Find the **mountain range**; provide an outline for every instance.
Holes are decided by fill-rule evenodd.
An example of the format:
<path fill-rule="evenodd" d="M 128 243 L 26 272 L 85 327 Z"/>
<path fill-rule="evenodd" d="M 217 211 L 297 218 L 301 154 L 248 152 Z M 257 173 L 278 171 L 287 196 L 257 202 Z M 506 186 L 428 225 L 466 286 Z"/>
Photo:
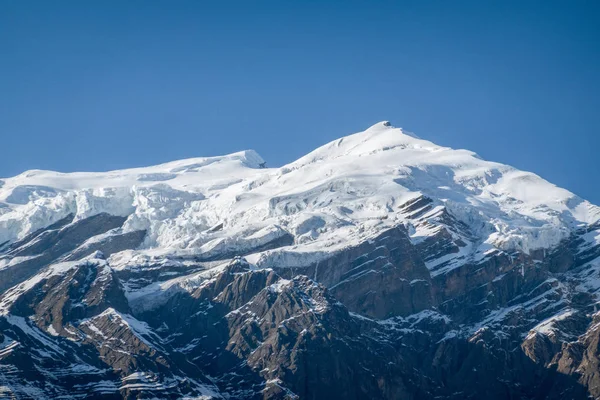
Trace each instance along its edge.
<path fill-rule="evenodd" d="M 383 121 L 361 132 L 335 140 L 280 168 L 272 168 L 252 149 L 224 156 L 187 159 L 149 167 L 97 173 L 61 173 L 36 169 L 0 181 L 0 398 L 45 399 L 561 399 L 600 398 L 600 208 L 532 173 L 482 159 L 473 152 L 439 146 Z"/>

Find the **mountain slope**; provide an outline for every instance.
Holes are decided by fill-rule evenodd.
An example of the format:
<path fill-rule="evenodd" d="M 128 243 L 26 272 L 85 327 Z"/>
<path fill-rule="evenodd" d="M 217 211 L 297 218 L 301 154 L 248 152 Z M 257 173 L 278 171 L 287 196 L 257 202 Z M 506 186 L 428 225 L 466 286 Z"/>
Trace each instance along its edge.
<path fill-rule="evenodd" d="M 481 398 L 538 398 L 599 396 L 597 295 L 600 288 L 600 208 L 532 174 L 482 159 L 472 152 L 441 147 L 382 121 L 363 132 L 338 139 L 281 168 L 266 168 L 264 160 L 252 150 L 219 157 L 189 159 L 150 167 L 100 173 L 61 173 L 34 170 L 0 181 L 0 361 L 0 386 L 18 398 L 67 396 L 193 398 Z M 57 369 L 74 368 L 64 379 Z"/>

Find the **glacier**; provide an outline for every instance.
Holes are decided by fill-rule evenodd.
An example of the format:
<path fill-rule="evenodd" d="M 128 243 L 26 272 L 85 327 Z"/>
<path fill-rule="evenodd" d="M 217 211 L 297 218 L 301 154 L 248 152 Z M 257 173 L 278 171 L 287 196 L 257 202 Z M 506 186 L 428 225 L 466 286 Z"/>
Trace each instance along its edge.
<path fill-rule="evenodd" d="M 435 211 L 428 223 L 417 226 L 397 212 L 400 205 L 423 196 L 433 200 L 432 208 L 443 208 L 464 224 L 478 237 L 478 241 L 460 251 L 473 259 L 482 258 L 492 248 L 530 252 L 555 246 L 575 230 L 600 221 L 600 208 L 530 172 L 524 172 L 503 164 L 483 160 L 473 152 L 442 147 L 383 121 L 361 132 L 335 140 L 280 168 L 264 168 L 265 162 L 255 151 L 249 150 L 224 156 L 186 159 L 150 167 L 96 173 L 80 172 L 72 173 L 32 170 L 11 178 L 4 178 L 0 191 L 0 244 L 14 242 L 73 213 L 75 221 L 102 213 L 127 217 L 120 233 L 142 230 L 148 231 L 143 244 L 137 249 L 112 256 L 111 264 L 117 269 L 133 258 L 170 254 L 185 256 L 200 255 L 208 256 L 227 248 L 249 252 L 247 259 L 258 266 L 267 267 L 284 259 L 287 266 L 306 262 L 309 256 L 313 262 L 326 254 L 356 243 L 401 223 L 409 228 L 412 240 L 417 242 L 437 228 Z M 259 252 L 251 252 L 254 248 L 284 235 L 292 235 L 289 245 Z M 591 244 L 599 241 L 599 237 L 589 237 Z"/>

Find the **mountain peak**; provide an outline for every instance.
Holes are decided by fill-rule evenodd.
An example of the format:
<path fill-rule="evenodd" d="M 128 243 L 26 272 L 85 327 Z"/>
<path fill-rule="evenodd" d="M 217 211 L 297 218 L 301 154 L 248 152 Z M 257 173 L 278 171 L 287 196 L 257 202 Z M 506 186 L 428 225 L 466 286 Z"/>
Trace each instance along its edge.
<path fill-rule="evenodd" d="M 420 139 L 418 136 L 411 132 L 409 132 L 401 128 L 396 127 L 389 121 L 385 120 L 374 124 L 365 130 L 363 133 L 378 132 L 395 131 L 394 134 L 402 134 L 416 139 Z"/>
<path fill-rule="evenodd" d="M 472 152 L 442 147 L 395 127 L 388 121 L 381 121 L 363 131 L 340 138 L 320 147 L 292 163 L 280 168 L 263 170 L 266 162 L 252 149 L 223 156 L 186 159 L 149 167 L 99 173 L 79 173 L 61 174 L 48 171 L 35 171 L 4 180 L 0 194 L 0 243 L 19 239 L 72 213 L 76 214 L 76 220 L 102 212 L 127 218 L 126 229 L 144 229 L 150 232 L 144 247 L 169 249 L 175 243 L 182 248 L 205 252 L 228 243 L 213 241 L 211 227 L 221 226 L 220 234 L 227 238 L 237 237 L 250 228 L 267 237 L 283 235 L 286 229 L 299 232 L 298 244 L 306 241 L 341 244 L 339 229 L 350 230 L 359 237 L 359 228 L 374 218 L 383 220 L 376 231 L 395 224 L 397 207 L 409 199 L 424 195 L 473 228 L 483 242 L 506 249 L 519 248 L 525 251 L 555 245 L 580 224 L 598 220 L 598 209 L 567 191 L 556 187 L 535 175 L 475 157 Z M 340 215 L 337 206 L 346 210 Z"/>
<path fill-rule="evenodd" d="M 531 173 L 478 158 L 471 152 L 438 146 L 382 121 L 363 131 L 330 142 L 285 167 L 264 169 L 264 161 L 253 149 L 216 157 L 193 158 L 142 168 L 95 173 L 60 173 L 36 170 L 0 181 L 0 262 L 0 364 L 0 392 L 10 397 L 67 398 L 87 396 L 181 398 L 185 395 L 203 399 L 304 398 L 445 398 L 456 391 L 469 398 L 534 397 L 552 378 L 533 386 L 541 372 L 523 357 L 544 358 L 553 372 L 556 359 L 576 374 L 573 385 L 588 381 L 598 399 L 597 356 L 598 331 L 597 294 L 600 288 L 600 209 Z M 463 363 L 471 375 L 455 374 L 452 366 Z M 515 370 L 515 377 L 477 372 Z M 496 397 L 490 396 L 489 386 L 498 383 Z M 434 381 L 441 376 L 452 377 L 440 386 Z M 494 357 L 522 350 L 523 356 Z M 345 364 L 353 375 L 337 370 Z M 561 386 L 556 397 L 566 397 Z"/>
<path fill-rule="evenodd" d="M 367 129 L 368 130 L 378 129 L 389 128 L 394 128 L 390 122 L 386 120 L 385 120 L 377 123 L 376 123 Z"/>

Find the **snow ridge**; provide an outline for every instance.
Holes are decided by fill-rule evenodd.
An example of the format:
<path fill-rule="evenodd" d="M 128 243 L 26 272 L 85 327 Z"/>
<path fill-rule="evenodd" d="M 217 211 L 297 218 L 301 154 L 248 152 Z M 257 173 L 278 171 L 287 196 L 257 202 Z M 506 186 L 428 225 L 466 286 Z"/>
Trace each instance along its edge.
<path fill-rule="evenodd" d="M 265 168 L 265 162 L 256 152 L 249 150 L 219 157 L 192 158 L 149 167 L 97 173 L 63 173 L 35 170 L 2 180 L 0 187 L 0 244 L 17 240 L 36 230 L 48 226 L 73 212 L 76 221 L 100 213 L 127 217 L 122 231 L 147 230 L 147 237 L 139 250 L 116 256 L 110 263 L 115 266 L 141 254 L 207 254 L 221 248 L 251 248 L 276 239 L 286 232 L 293 236 L 293 244 L 277 249 L 260 251 L 246 258 L 250 261 L 265 267 L 283 259 L 291 266 L 296 262 L 315 262 L 328 253 L 360 241 L 400 223 L 410 227 L 412 222 L 397 211 L 406 202 L 422 196 L 432 199 L 434 208 L 445 210 L 468 227 L 472 235 L 479 240 L 468 250 L 474 254 L 488 252 L 490 247 L 531 251 L 555 246 L 577 229 L 600 222 L 600 208 L 532 173 L 520 171 L 507 165 L 486 161 L 469 151 L 441 147 L 383 121 L 361 132 L 335 140 L 280 168 Z M 414 227 L 412 237 L 415 242 L 422 241 L 423 227 Z M 600 238 L 590 237 L 596 244 Z"/>

